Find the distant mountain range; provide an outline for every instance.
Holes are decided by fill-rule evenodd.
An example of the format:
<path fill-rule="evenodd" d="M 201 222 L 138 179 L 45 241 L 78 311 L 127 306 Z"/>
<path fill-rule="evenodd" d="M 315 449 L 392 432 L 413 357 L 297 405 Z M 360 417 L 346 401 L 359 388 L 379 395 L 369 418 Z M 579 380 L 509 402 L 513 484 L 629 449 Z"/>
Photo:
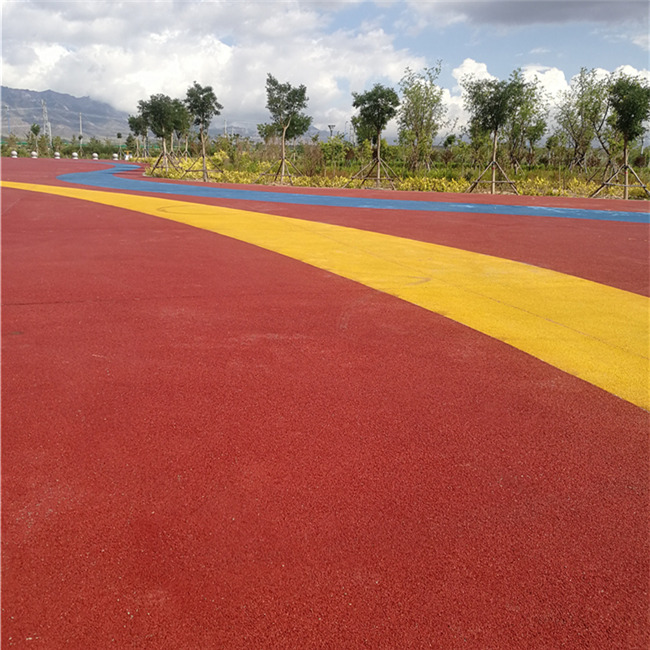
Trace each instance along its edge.
<path fill-rule="evenodd" d="M 34 122 L 41 127 L 40 134 L 45 134 L 44 113 L 43 104 L 47 112 L 47 119 L 50 124 L 53 138 L 58 136 L 68 141 L 77 138 L 81 131 L 86 142 L 93 137 L 102 140 L 108 139 L 117 141 L 117 134 L 121 133 L 123 140 L 129 135 L 128 113 L 117 110 L 108 104 L 85 97 L 80 98 L 48 90 L 40 92 L 6 87 L 2 85 L 0 98 L 2 115 L 1 128 L 2 138 L 6 139 L 10 133 L 16 135 L 20 141 L 25 138 Z M 257 129 L 235 123 L 227 123 L 227 132 L 259 140 Z M 325 141 L 329 136 L 329 132 L 319 131 L 312 127 L 305 137 L 311 137 L 317 133 Z M 214 123 L 209 133 L 214 136 L 223 132 L 224 127 L 219 128 Z"/>
<path fill-rule="evenodd" d="M 93 100 L 88 97 L 79 98 L 49 90 L 41 92 L 10 88 L 1 86 L 2 137 L 6 138 L 10 132 L 21 139 L 29 132 L 32 124 L 37 123 L 41 128 L 41 134 L 45 133 L 43 102 L 45 106 L 53 137 L 59 136 L 66 140 L 77 138 L 80 133 L 80 125 L 85 142 L 93 137 L 103 140 L 108 138 L 117 140 L 117 133 L 121 133 L 125 139 L 129 132 L 127 113 L 116 109 L 105 103 Z"/>

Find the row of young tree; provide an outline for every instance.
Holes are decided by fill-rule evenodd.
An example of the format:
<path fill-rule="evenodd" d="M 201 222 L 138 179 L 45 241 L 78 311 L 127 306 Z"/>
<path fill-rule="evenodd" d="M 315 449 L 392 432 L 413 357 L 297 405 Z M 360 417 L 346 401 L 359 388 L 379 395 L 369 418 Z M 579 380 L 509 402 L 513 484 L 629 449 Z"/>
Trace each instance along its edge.
<path fill-rule="evenodd" d="M 604 185 L 610 184 L 620 172 L 625 174 L 626 197 L 631 172 L 648 192 L 628 162 L 630 146 L 644 135 L 650 114 L 650 87 L 643 79 L 622 75 L 601 76 L 594 70 L 582 69 L 551 113 L 549 101 L 538 82 L 526 80 L 518 68 L 506 80 L 480 79 L 470 76 L 461 80 L 465 107 L 470 117 L 463 135 L 477 148 L 490 144 L 491 155 L 486 167 L 470 188 L 487 181 L 494 193 L 497 182 L 508 183 L 516 190 L 499 160 L 515 170 L 533 159 L 537 147 L 547 133 L 552 120 L 555 124 L 554 132 L 548 135 L 546 145 L 549 152 L 558 146 L 570 152 L 569 168 L 585 168 L 596 142 L 605 156 Z M 399 92 L 379 83 L 365 93 L 352 93 L 352 105 L 357 111 L 352 122 L 356 143 L 371 142 L 374 150 L 372 161 L 356 175 L 380 184 L 382 175 L 389 177 L 393 172 L 381 156 L 382 134 L 391 119 L 397 118 L 399 144 L 403 151 L 406 167 L 412 172 L 429 168 L 436 138 L 442 130 L 456 128 L 448 120 L 442 90 L 436 83 L 442 67 L 439 63 L 418 73 L 407 68 L 399 84 Z M 129 118 L 129 127 L 137 140 L 145 140 L 150 132 L 161 141 L 161 153 L 154 166 L 175 164 L 169 150 L 174 137 L 187 144 L 192 125 L 198 127 L 204 180 L 208 180 L 206 149 L 210 124 L 223 108 L 211 87 L 194 82 L 181 101 L 160 93 L 138 103 L 138 114 Z M 308 101 L 306 86 L 281 83 L 269 73 L 265 84 L 270 122 L 258 125 L 258 133 L 264 141 L 279 140 L 282 149 L 274 179 L 283 183 L 291 165 L 286 145 L 306 134 L 313 121 L 305 112 Z M 444 141 L 445 148 L 457 139 L 452 134 Z M 489 171 L 491 179 L 482 181 Z M 502 160 L 501 150 L 507 152 Z"/>

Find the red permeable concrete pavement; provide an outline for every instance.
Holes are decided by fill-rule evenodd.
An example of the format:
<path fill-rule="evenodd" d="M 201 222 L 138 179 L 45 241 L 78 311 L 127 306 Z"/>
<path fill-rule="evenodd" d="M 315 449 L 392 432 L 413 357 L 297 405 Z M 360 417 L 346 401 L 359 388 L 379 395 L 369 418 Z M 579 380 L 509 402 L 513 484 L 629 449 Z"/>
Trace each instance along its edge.
<path fill-rule="evenodd" d="M 535 359 L 440 316 L 317 269 L 252 246 L 178 224 L 97 204 L 3 189 L 3 643 L 9 647 L 292 648 L 505 648 L 538 647 L 644 648 L 648 643 L 648 415 L 644 411 Z"/>

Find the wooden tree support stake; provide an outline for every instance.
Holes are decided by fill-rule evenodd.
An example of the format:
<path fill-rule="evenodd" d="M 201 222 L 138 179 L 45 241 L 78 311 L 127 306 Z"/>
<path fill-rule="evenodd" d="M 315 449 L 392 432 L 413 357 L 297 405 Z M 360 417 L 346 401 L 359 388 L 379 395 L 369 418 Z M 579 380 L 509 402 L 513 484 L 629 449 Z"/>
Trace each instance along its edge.
<path fill-rule="evenodd" d="M 165 157 L 165 153 L 161 152 L 155 163 L 148 174 L 152 174 L 156 169 L 160 163 Z M 171 164 L 171 166 L 178 171 L 180 171 L 178 167 L 174 161 L 174 157 L 172 153 L 168 153 L 166 157 L 167 163 Z"/>
<path fill-rule="evenodd" d="M 303 175 L 300 171 L 289 159 L 285 157 L 285 158 L 280 160 L 277 169 L 274 174 L 273 183 L 275 183 L 282 172 L 283 164 L 284 163 L 287 170 L 285 174 L 289 179 L 289 183 L 292 184 L 292 174 L 288 170 L 289 166 L 293 168 L 296 172 L 295 176 L 301 176 Z M 257 183 L 262 177 L 271 175 L 275 172 L 271 171 L 269 172 L 264 172 L 256 179 L 255 183 Z"/>
<path fill-rule="evenodd" d="M 393 180 L 396 176 L 395 172 L 382 160 L 376 159 L 369 163 L 353 176 L 349 180 L 344 187 L 347 188 L 351 182 L 359 177 L 368 170 L 361 183 L 363 185 L 368 180 L 373 180 L 378 188 L 381 186 L 382 179 L 390 184 L 391 189 L 395 189 Z M 377 167 L 379 164 L 379 175 L 375 174 L 373 176 L 373 172 Z M 384 169 L 384 178 L 381 177 L 381 170 Z"/>
<path fill-rule="evenodd" d="M 650 192 L 645 184 L 641 180 L 633 168 L 629 164 L 624 164 L 609 177 L 606 181 L 602 183 L 596 191 L 590 195 L 590 198 L 594 198 L 607 186 L 625 187 L 624 198 L 628 199 L 628 191 L 630 187 L 641 187 L 649 197 L 650 196 Z M 626 180 L 624 184 L 611 182 L 622 172 L 627 172 L 625 171 L 631 172 L 639 183 L 633 184 L 627 183 L 627 175 Z"/>
<path fill-rule="evenodd" d="M 199 159 L 195 160 L 192 164 L 188 169 L 184 171 L 180 178 L 183 179 L 188 174 L 193 171 L 196 164 L 203 161 L 200 157 Z M 217 171 L 222 174 L 224 173 L 222 169 L 217 166 Z M 210 170 L 208 173 L 208 178 L 212 174 L 214 174 L 214 170 Z M 203 169 L 198 170 L 203 174 Z"/>
<path fill-rule="evenodd" d="M 475 181 L 470 186 L 466 192 L 470 193 L 477 187 L 479 183 L 502 184 L 509 184 L 514 192 L 514 193 L 518 195 L 516 184 L 512 181 L 509 178 L 496 159 L 493 159 Z M 497 168 L 506 180 L 482 180 L 487 172 L 496 170 Z"/>

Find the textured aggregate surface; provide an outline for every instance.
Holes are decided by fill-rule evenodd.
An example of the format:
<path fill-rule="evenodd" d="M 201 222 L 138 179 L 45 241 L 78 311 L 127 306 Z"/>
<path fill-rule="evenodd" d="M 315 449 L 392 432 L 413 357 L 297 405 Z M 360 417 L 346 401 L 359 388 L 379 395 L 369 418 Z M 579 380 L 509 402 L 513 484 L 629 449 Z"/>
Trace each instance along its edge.
<path fill-rule="evenodd" d="M 648 412 L 637 406 L 515 348 L 449 318 L 328 271 L 236 239 L 154 216 L 76 199 L 2 187 L 2 643 L 8 647 L 79 648 L 645 648 L 649 645 Z M 648 296 L 647 223 L 504 214 L 428 212 L 281 203 L 248 199 L 183 196 L 182 200 L 357 228 L 480 253 L 567 274 L 639 296 Z M 107 166 L 61 161 L 3 160 L 2 181 L 72 186 L 55 176 Z M 648 205 L 633 202 L 581 201 L 499 197 L 497 203 L 642 214 Z M 415 200 L 423 198 L 368 190 L 344 196 Z M 275 195 L 299 193 L 273 187 Z"/>

